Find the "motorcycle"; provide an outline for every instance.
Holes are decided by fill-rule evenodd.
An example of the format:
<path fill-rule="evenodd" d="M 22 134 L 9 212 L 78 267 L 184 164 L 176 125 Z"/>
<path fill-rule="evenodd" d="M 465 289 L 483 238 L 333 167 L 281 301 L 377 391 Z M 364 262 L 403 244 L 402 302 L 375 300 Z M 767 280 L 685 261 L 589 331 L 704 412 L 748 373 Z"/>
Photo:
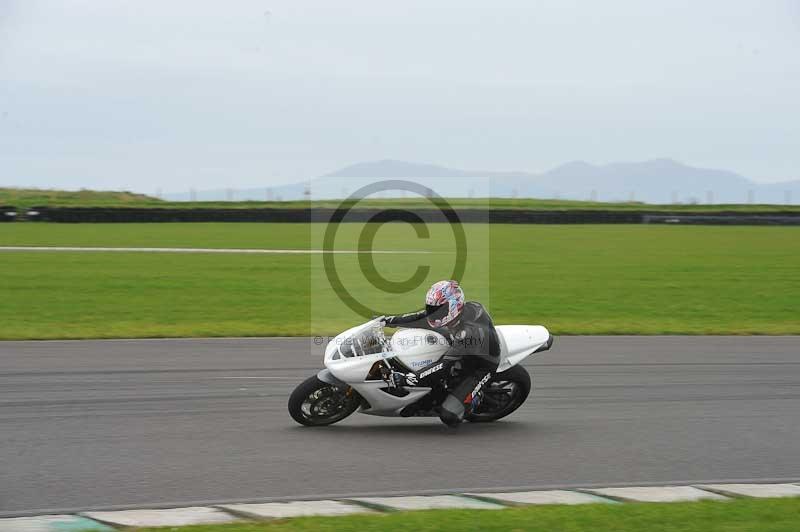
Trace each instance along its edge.
<path fill-rule="evenodd" d="M 437 363 L 450 346 L 444 336 L 432 330 L 411 328 L 398 330 L 388 340 L 385 335 L 383 319 L 376 318 L 363 324 L 344 331 L 329 342 L 325 349 L 323 370 L 298 385 L 289 398 L 288 407 L 291 417 L 304 426 L 325 426 L 341 421 L 357 410 L 364 414 L 389 417 L 438 416 L 438 408 L 448 395 L 448 382 L 458 377 L 458 364 L 433 379 L 428 379 L 445 365 Z M 530 355 L 548 350 L 553 345 L 553 337 L 544 326 L 502 325 L 496 327 L 500 345 L 499 363 L 483 385 L 480 401 L 464 418 L 471 422 L 490 422 L 503 418 L 518 409 L 528 397 L 531 387 L 531 376 L 519 363 Z M 397 374 L 410 375 L 412 380 L 421 380 L 419 385 L 397 384 Z"/>

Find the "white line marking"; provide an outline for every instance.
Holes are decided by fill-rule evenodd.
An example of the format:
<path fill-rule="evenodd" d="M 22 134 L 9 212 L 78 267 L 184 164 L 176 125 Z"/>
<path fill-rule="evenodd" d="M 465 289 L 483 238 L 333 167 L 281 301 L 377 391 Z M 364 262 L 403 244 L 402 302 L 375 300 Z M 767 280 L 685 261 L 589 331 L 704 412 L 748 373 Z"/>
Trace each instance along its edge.
<path fill-rule="evenodd" d="M 429 254 L 433 252 L 420 250 L 332 250 L 310 249 L 255 249 L 233 248 L 174 248 L 116 247 L 94 247 L 50 246 L 0 246 L 0 251 L 39 251 L 62 252 L 136 252 L 159 253 L 222 253 L 245 254 L 373 254 Z"/>
<path fill-rule="evenodd" d="M 694 501 L 706 499 L 719 500 L 726 500 L 728 498 L 711 492 L 702 490 L 692 486 L 659 486 L 659 487 L 647 486 L 635 487 L 601 488 L 585 489 L 580 491 L 592 493 L 598 495 L 630 501 L 649 502 L 667 502 Z"/>
<path fill-rule="evenodd" d="M 229 510 L 239 514 L 250 515 L 263 519 L 283 518 L 318 515 L 345 515 L 357 513 L 374 513 L 373 510 L 339 501 L 327 500 L 317 501 L 297 501 L 278 503 L 219 505 L 224 510 Z"/>
<path fill-rule="evenodd" d="M 203 507 L 184 507 L 169 509 L 149 509 L 103 512 L 87 512 L 81 515 L 89 518 L 115 525 L 136 527 L 143 526 L 181 526 L 197 524 L 208 524 L 229 523 L 237 520 L 237 518 L 215 508 Z"/>
<path fill-rule="evenodd" d="M 504 507 L 494 503 L 461 497 L 454 495 L 442 495 L 438 496 L 415 496 L 393 497 L 367 497 L 353 498 L 354 502 L 359 502 L 397 510 L 417 510 L 451 508 L 490 509 L 501 509 Z"/>
<path fill-rule="evenodd" d="M 534 490 L 536 491 L 495 493 L 467 493 L 466 496 L 475 496 L 487 499 L 496 500 L 502 503 L 521 504 L 565 504 L 570 505 L 596 503 L 611 503 L 616 502 L 609 499 L 602 498 L 598 496 L 586 493 L 564 490 Z"/>
<path fill-rule="evenodd" d="M 775 484 L 703 484 L 695 486 L 700 489 L 705 489 L 725 495 L 752 497 L 800 497 L 800 486 L 788 483 L 779 483 Z"/>

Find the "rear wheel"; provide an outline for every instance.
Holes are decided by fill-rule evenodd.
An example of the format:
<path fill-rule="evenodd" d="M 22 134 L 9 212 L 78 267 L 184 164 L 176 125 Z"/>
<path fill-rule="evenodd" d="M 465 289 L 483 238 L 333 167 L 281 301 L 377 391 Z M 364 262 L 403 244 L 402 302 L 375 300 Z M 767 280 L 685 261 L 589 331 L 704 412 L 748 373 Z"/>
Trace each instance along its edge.
<path fill-rule="evenodd" d="M 472 422 L 491 422 L 502 418 L 512 413 L 522 405 L 528 396 L 532 386 L 530 374 L 522 366 L 514 366 L 501 373 L 494 374 L 490 380 L 484 385 L 482 392 L 483 396 L 481 402 L 475 410 L 464 418 Z"/>
<path fill-rule="evenodd" d="M 301 383 L 291 394 L 288 403 L 288 410 L 293 419 L 302 425 L 311 426 L 321 426 L 333 424 L 347 417 L 357 409 L 360 403 L 360 396 L 349 386 L 341 387 L 321 381 L 317 376 L 313 376 Z"/>

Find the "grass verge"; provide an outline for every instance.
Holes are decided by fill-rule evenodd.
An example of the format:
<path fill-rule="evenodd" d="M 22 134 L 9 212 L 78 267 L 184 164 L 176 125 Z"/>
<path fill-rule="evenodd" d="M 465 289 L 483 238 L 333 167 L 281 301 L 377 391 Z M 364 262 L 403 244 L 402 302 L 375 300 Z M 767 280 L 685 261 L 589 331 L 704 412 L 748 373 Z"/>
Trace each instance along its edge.
<path fill-rule="evenodd" d="M 467 269 L 462 283 L 469 299 L 485 302 L 497 323 L 543 323 L 556 334 L 800 334 L 800 285 L 797 281 L 797 266 L 800 262 L 800 229 L 792 227 L 542 226 L 465 224 L 468 241 Z M 292 336 L 336 333 L 363 320 L 344 305 L 322 276 L 320 255 L 254 255 L 4 252 L 0 253 L 0 339 L 29 339 L 218 336 Z M 319 247 L 322 224 L 5 224 L 0 225 L 0 245 L 22 245 L 269 248 L 309 249 Z M 434 252 L 428 255 L 376 255 L 375 266 L 386 279 L 405 280 L 422 262 L 430 267 L 425 283 L 451 275 L 453 265 L 452 234 L 445 224 L 431 224 L 429 239 L 418 239 L 410 225 L 389 223 L 378 230 L 375 249 L 420 249 Z M 357 255 L 336 255 L 336 266 L 351 295 L 388 314 L 419 308 L 426 287 L 392 295 L 377 289 L 364 279 Z M 341 225 L 336 249 L 357 249 L 361 224 Z"/>
<path fill-rule="evenodd" d="M 162 528 L 158 529 L 133 529 L 137 532 L 152 532 L 168 530 L 179 532 L 252 532 L 347 531 L 368 532 L 372 531 L 415 532 L 429 531 L 454 532 L 483 531 L 586 532 L 797 532 L 800 521 L 800 499 L 743 499 L 727 502 L 710 501 L 686 503 L 597 504 L 576 506 L 536 506 L 499 510 L 438 510 L 375 515 L 299 518 L 266 523 Z"/>

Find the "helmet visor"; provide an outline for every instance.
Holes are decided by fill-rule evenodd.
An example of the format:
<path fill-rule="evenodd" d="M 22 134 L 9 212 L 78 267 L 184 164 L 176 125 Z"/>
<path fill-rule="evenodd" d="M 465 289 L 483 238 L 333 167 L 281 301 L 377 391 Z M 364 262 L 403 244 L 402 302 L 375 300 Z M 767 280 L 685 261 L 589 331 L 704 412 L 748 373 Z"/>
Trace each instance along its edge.
<path fill-rule="evenodd" d="M 426 305 L 426 317 L 429 323 L 432 323 L 440 320 L 446 316 L 448 312 L 449 308 L 449 304 L 445 303 L 440 305 Z"/>

